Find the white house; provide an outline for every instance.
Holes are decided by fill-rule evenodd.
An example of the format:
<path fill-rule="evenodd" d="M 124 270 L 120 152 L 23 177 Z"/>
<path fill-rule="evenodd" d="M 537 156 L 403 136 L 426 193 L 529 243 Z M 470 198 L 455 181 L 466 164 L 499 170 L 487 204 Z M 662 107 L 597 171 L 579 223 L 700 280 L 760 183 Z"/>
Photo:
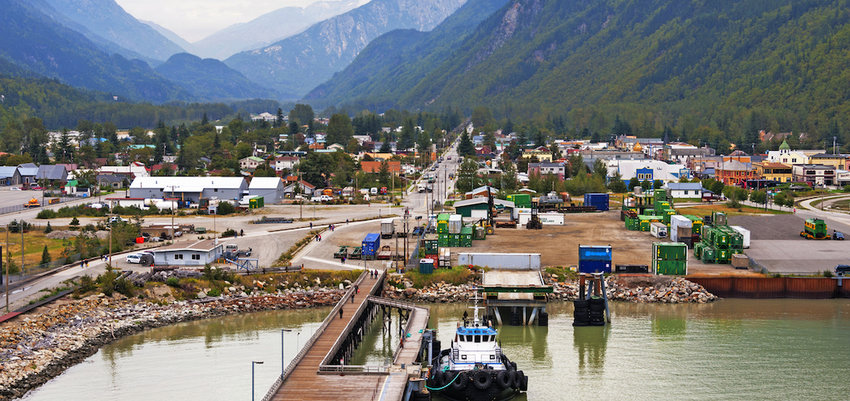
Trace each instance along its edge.
<path fill-rule="evenodd" d="M 701 183 L 679 183 L 671 182 L 666 184 L 664 188 L 669 189 L 670 195 L 674 198 L 702 198 L 703 187 Z"/>
<path fill-rule="evenodd" d="M 280 172 L 286 170 L 293 171 L 298 164 L 300 159 L 298 157 L 290 156 L 278 156 L 274 161 L 274 167 L 276 172 Z"/>
<path fill-rule="evenodd" d="M 123 175 L 129 178 L 149 177 L 150 175 L 144 164 L 139 162 L 134 162 L 127 166 L 102 166 L 97 170 L 98 174 L 118 174 Z"/>
<path fill-rule="evenodd" d="M 810 156 L 817 154 L 825 153 L 824 150 L 791 150 L 790 145 L 784 140 L 778 151 L 768 151 L 768 161 L 778 163 L 789 165 L 797 165 L 808 164 Z"/>
<path fill-rule="evenodd" d="M 240 160 L 240 169 L 247 171 L 253 171 L 254 170 L 265 162 L 263 159 L 255 156 L 248 156 Z"/>
<path fill-rule="evenodd" d="M 223 245 L 214 240 L 204 240 L 190 245 L 180 244 L 154 249 L 150 251 L 154 257 L 154 264 L 157 266 L 203 266 L 214 262 L 223 256 Z"/>
<path fill-rule="evenodd" d="M 659 180 L 666 182 L 675 182 L 684 177 L 690 178 L 690 171 L 685 165 L 679 164 L 670 164 L 657 160 L 646 159 L 642 160 L 614 160 L 608 161 L 608 170 L 609 176 L 613 176 L 618 172 L 621 176 L 622 180 L 629 181 L 634 177 L 642 181 L 646 180 L 650 181 Z"/>

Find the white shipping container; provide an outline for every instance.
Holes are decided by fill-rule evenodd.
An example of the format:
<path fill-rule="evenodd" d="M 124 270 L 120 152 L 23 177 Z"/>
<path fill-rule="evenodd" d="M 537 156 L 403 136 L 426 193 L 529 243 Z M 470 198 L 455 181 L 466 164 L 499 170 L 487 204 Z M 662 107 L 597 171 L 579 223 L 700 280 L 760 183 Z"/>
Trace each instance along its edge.
<path fill-rule="evenodd" d="M 751 236 L 751 232 L 748 230 L 742 227 L 738 226 L 731 226 L 729 227 L 741 234 L 743 238 L 743 248 L 746 249 L 750 248 Z"/>
<path fill-rule="evenodd" d="M 673 215 L 670 219 L 670 228 L 668 234 L 672 242 L 679 242 L 679 228 L 684 228 L 691 229 L 693 224 L 691 220 L 681 215 Z"/>
<path fill-rule="evenodd" d="M 462 227 L 462 216 L 458 214 L 454 214 L 449 217 L 448 229 L 450 234 L 460 234 Z"/>
<path fill-rule="evenodd" d="M 538 216 L 541 221 L 542 225 L 564 225 L 564 215 L 560 213 L 539 213 Z M 520 225 L 524 226 L 530 221 L 532 213 L 520 213 L 518 221 Z"/>
<path fill-rule="evenodd" d="M 518 221 L 520 213 L 521 214 L 526 213 L 530 214 L 531 212 L 531 208 L 514 208 L 513 210 L 513 214 L 512 218 Z"/>
<path fill-rule="evenodd" d="M 667 238 L 667 226 L 661 223 L 656 222 L 651 224 L 650 229 L 650 233 L 653 237 L 660 238 Z"/>
<path fill-rule="evenodd" d="M 382 237 L 392 237 L 392 236 L 395 232 L 395 224 L 392 218 L 388 219 L 384 219 L 381 223 L 381 231 Z"/>
<path fill-rule="evenodd" d="M 486 267 L 495 269 L 512 270 L 539 270 L 541 266 L 541 255 L 538 253 L 458 253 L 458 265 L 464 266 L 469 265 Z"/>

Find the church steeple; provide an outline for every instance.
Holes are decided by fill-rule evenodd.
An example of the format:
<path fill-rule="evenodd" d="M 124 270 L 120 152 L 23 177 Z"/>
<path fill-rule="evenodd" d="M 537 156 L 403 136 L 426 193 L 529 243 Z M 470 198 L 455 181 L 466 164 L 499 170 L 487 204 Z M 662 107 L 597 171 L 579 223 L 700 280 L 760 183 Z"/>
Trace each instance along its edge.
<path fill-rule="evenodd" d="M 790 153 L 791 147 L 790 149 L 790 145 L 787 142 L 787 140 L 783 140 L 783 141 L 779 148 L 780 153 Z"/>

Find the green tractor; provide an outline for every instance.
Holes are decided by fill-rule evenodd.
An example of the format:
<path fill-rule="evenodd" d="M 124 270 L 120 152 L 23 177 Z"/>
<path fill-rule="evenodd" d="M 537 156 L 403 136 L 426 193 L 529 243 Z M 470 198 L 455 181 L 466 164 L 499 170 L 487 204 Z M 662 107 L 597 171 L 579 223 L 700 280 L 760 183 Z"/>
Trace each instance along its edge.
<path fill-rule="evenodd" d="M 825 221 L 821 219 L 806 219 L 804 229 L 800 234 L 801 237 L 808 239 L 823 240 L 828 240 L 832 237 L 829 235 L 827 225 Z"/>

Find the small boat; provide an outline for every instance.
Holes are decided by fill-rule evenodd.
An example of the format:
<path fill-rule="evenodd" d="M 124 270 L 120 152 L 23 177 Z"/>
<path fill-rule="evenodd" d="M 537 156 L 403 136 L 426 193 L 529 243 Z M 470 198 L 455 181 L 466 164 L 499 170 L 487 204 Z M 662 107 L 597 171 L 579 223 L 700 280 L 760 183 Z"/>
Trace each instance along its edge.
<path fill-rule="evenodd" d="M 432 361 L 433 368 L 427 380 L 426 385 L 429 391 L 447 399 L 476 401 L 491 400 L 508 400 L 528 388 L 528 377 L 521 371 L 517 370 L 517 365 L 505 356 L 496 338 L 498 333 L 491 322 L 484 323 L 479 318 L 479 308 L 476 296 L 472 322 L 465 311 L 463 323 L 459 322 L 450 348 L 442 350 Z"/>

